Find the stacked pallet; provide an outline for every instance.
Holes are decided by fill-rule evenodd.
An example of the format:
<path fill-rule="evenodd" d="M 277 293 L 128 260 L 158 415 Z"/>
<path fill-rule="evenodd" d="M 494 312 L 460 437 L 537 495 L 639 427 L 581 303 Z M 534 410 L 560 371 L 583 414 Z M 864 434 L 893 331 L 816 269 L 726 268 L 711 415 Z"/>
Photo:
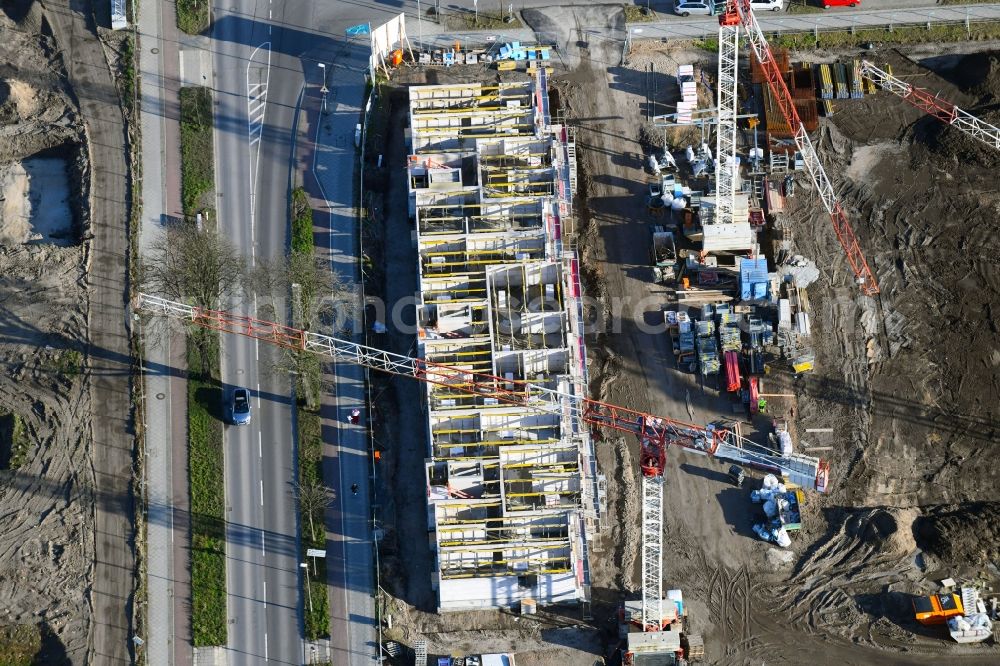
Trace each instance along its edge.
<path fill-rule="evenodd" d="M 695 78 L 693 65 L 680 65 L 678 68 L 677 77 L 681 98 L 677 105 L 677 123 L 691 123 L 693 119 L 692 116 L 698 105 L 697 94 L 697 84 Z"/>
<path fill-rule="evenodd" d="M 820 94 L 821 99 L 828 100 L 834 98 L 834 87 L 832 77 L 831 68 L 829 64 L 819 64 Z"/>
<path fill-rule="evenodd" d="M 851 72 L 850 89 L 850 95 L 852 99 L 860 99 L 864 97 L 863 80 L 861 74 L 860 60 L 854 60 Z"/>
<path fill-rule="evenodd" d="M 790 63 L 789 54 L 787 49 L 780 48 L 772 50 L 772 55 L 779 71 L 783 74 L 790 70 Z M 766 79 L 763 72 L 763 69 L 757 59 L 755 53 L 751 50 L 750 54 L 751 66 L 751 79 L 752 83 L 763 83 Z"/>

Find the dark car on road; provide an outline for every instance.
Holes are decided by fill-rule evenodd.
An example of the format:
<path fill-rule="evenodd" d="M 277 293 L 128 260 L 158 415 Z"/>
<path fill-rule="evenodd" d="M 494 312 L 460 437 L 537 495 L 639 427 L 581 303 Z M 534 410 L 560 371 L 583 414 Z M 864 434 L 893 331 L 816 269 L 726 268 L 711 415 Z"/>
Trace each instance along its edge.
<path fill-rule="evenodd" d="M 231 423 L 235 425 L 246 425 L 250 423 L 251 419 L 251 412 L 250 395 L 248 389 L 242 388 L 238 388 L 233 391 L 230 408 L 231 416 Z"/>

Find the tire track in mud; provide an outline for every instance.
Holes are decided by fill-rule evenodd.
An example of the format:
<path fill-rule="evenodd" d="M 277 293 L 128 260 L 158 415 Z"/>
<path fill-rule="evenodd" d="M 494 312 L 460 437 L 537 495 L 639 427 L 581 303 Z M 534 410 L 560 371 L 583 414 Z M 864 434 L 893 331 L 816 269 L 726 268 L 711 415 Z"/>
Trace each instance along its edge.
<path fill-rule="evenodd" d="M 717 638 L 725 647 L 723 664 L 749 664 L 751 659 L 764 652 L 765 644 L 761 642 L 755 633 L 753 619 L 753 603 L 756 591 L 749 567 L 744 565 L 735 570 L 722 566 L 712 568 L 708 578 L 706 600 L 710 618 L 718 633 Z"/>

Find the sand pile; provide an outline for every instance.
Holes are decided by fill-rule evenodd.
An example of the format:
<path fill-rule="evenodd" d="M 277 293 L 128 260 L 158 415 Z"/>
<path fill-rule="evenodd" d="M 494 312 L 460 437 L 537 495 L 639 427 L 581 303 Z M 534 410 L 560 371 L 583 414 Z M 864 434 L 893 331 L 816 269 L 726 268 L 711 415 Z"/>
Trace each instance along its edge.
<path fill-rule="evenodd" d="M 1000 502 L 973 502 L 963 504 L 942 506 L 936 508 L 917 519 L 913 530 L 919 545 L 922 549 L 940 558 L 945 562 L 970 565 L 982 565 L 1000 560 Z"/>

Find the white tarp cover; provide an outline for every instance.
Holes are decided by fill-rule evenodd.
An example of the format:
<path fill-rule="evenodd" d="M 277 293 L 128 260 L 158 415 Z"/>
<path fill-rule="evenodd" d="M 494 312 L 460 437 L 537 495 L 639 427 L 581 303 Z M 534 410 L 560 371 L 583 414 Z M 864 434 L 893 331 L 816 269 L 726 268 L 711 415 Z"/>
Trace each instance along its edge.
<path fill-rule="evenodd" d="M 373 74 L 376 68 L 389 54 L 393 50 L 401 47 L 406 38 L 405 25 L 405 15 L 402 13 L 387 22 L 373 29 L 370 34 L 371 44 L 370 69 Z"/>
<path fill-rule="evenodd" d="M 111 20 L 111 26 L 113 30 L 120 30 L 128 27 L 125 0 L 111 0 L 110 6 Z"/>

